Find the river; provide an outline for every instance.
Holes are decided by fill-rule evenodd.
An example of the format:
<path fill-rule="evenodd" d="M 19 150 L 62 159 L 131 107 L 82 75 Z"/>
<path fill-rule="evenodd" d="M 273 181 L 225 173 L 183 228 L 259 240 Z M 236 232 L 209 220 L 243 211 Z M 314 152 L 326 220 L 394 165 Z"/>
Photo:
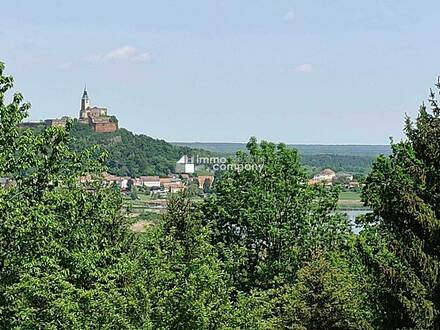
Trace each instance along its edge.
<path fill-rule="evenodd" d="M 355 220 L 357 216 L 367 214 L 371 212 L 370 210 L 340 210 L 339 212 L 347 214 L 347 215 L 349 219 L 352 224 L 353 231 L 358 234 L 361 229 L 361 227 L 356 225 L 355 222 Z"/>

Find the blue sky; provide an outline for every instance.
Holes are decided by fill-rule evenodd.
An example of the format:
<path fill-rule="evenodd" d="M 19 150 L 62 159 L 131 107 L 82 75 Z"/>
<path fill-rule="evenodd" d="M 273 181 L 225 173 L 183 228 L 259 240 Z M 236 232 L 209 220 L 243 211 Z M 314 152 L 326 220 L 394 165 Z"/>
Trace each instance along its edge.
<path fill-rule="evenodd" d="M 16 0 L 2 2 L 0 25 L 0 59 L 6 62 L 8 73 L 15 76 L 16 86 L 32 104 L 31 120 L 78 115 L 82 90 L 85 82 L 93 104 L 105 106 L 120 119 L 120 125 L 136 132 L 171 141 L 244 142 L 251 136 L 277 142 L 339 144 L 387 144 L 390 136 L 401 139 L 404 114 L 415 115 L 419 106 L 440 73 L 438 33 L 440 29 L 440 1 L 375 0 L 363 1 L 342 0 L 289 1 L 285 0 L 171 1 L 82 1 L 35 1 Z"/>

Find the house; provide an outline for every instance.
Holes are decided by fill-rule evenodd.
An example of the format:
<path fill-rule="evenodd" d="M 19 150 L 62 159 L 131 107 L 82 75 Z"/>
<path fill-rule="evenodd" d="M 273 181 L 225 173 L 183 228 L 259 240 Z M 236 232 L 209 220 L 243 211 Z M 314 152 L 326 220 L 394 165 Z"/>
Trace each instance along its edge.
<path fill-rule="evenodd" d="M 80 183 L 84 183 L 82 184 L 86 183 L 95 181 L 93 180 L 91 175 L 90 174 L 86 174 L 88 175 L 80 176 L 79 181 L 80 179 Z"/>
<path fill-rule="evenodd" d="M 160 178 L 160 185 L 165 191 L 173 193 L 181 191 L 185 188 L 185 186 L 181 180 L 180 178 L 174 178 L 166 177 L 164 178 Z"/>
<path fill-rule="evenodd" d="M 122 190 L 124 190 L 128 188 L 128 184 L 131 179 L 130 177 L 122 177 L 114 175 L 107 173 L 103 173 L 103 181 L 108 184 L 115 184 L 119 186 Z"/>
<path fill-rule="evenodd" d="M 144 187 L 153 188 L 160 188 L 161 184 L 159 176 L 141 176 L 140 179 Z"/>
<path fill-rule="evenodd" d="M 197 178 L 199 186 L 199 188 L 203 188 L 206 181 L 207 180 L 209 180 L 209 183 L 211 186 L 214 180 L 214 176 L 198 176 Z"/>
<path fill-rule="evenodd" d="M 131 181 L 133 186 L 138 187 L 142 187 L 143 185 L 143 183 L 141 179 L 139 178 L 132 178 L 130 179 Z"/>
<path fill-rule="evenodd" d="M 169 192 L 172 193 L 177 193 L 182 191 L 186 188 L 185 187 L 181 182 L 179 183 L 171 183 L 169 186 Z"/>
<path fill-rule="evenodd" d="M 347 188 L 352 189 L 358 188 L 360 187 L 360 183 L 357 181 L 352 181 L 348 183 Z"/>
<path fill-rule="evenodd" d="M 107 133 L 116 131 L 118 128 L 118 124 L 116 120 L 112 117 L 106 116 L 100 117 L 96 117 L 90 116 L 89 119 L 89 126 L 96 132 Z"/>
<path fill-rule="evenodd" d="M 38 121 L 34 121 L 24 122 L 20 123 L 20 128 L 29 128 L 48 127 L 52 127 L 50 126 L 59 127 L 65 127 L 67 122 L 69 118 L 65 116 L 60 119 L 56 118 L 57 119 L 47 119 L 43 121 L 42 120 Z"/>
<path fill-rule="evenodd" d="M 324 169 L 318 174 L 313 177 L 313 180 L 320 181 L 331 182 L 336 177 L 336 173 L 333 170 L 329 169 Z"/>
<path fill-rule="evenodd" d="M 172 182 L 172 178 L 166 177 L 162 178 L 159 179 L 160 183 L 160 186 L 165 187 L 169 187 L 169 186 Z"/>
<path fill-rule="evenodd" d="M 319 183 L 320 183 L 320 181 L 315 179 L 311 179 L 309 180 L 308 181 L 308 185 L 310 186 L 315 185 Z"/>
<path fill-rule="evenodd" d="M 104 173 L 103 175 L 103 179 L 106 183 L 111 184 L 120 184 L 121 178 L 118 176 L 113 175 L 108 173 Z"/>
<path fill-rule="evenodd" d="M 180 173 L 179 174 L 183 173 L 190 174 L 194 173 L 195 169 L 195 166 L 191 158 L 186 155 L 184 155 L 176 162 L 176 166 L 175 167 L 176 173 Z"/>
<path fill-rule="evenodd" d="M 9 185 L 9 181 L 10 181 L 8 178 L 4 177 L 0 177 L 0 187 L 7 187 Z"/>
<path fill-rule="evenodd" d="M 119 182 L 120 188 L 124 190 L 128 188 L 128 182 L 132 179 L 129 177 L 120 177 L 120 181 Z"/>

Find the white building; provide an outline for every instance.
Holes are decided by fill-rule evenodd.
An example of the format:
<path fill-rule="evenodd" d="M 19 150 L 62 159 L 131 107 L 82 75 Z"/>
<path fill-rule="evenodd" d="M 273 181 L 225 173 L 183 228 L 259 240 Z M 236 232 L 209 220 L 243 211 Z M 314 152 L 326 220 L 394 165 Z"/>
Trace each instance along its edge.
<path fill-rule="evenodd" d="M 180 174 L 183 173 L 191 174 L 194 173 L 195 169 L 195 166 L 191 159 L 186 155 L 184 155 L 177 161 L 175 170 L 177 171 L 175 172 Z"/>
<path fill-rule="evenodd" d="M 336 173 L 333 170 L 329 169 L 324 169 L 324 170 L 319 173 L 319 174 L 314 176 L 312 180 L 321 181 L 331 182 L 336 177 Z"/>
<path fill-rule="evenodd" d="M 144 187 L 155 188 L 160 188 L 161 185 L 159 176 L 141 176 L 140 178 Z"/>
<path fill-rule="evenodd" d="M 6 187 L 8 184 L 9 183 L 9 179 L 5 177 L 0 177 L 0 187 Z"/>
<path fill-rule="evenodd" d="M 127 189 L 128 187 L 128 183 L 130 179 L 130 177 L 121 177 L 119 181 L 120 188 L 123 189 Z"/>

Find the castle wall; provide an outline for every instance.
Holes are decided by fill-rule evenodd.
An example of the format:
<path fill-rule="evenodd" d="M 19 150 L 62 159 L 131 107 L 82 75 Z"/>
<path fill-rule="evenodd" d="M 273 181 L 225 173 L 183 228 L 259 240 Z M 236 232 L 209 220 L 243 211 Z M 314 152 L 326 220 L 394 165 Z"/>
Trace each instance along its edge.
<path fill-rule="evenodd" d="M 104 123 L 93 123 L 93 130 L 96 132 L 113 132 L 117 130 L 118 128 L 118 124 L 113 122 L 106 122 Z"/>

